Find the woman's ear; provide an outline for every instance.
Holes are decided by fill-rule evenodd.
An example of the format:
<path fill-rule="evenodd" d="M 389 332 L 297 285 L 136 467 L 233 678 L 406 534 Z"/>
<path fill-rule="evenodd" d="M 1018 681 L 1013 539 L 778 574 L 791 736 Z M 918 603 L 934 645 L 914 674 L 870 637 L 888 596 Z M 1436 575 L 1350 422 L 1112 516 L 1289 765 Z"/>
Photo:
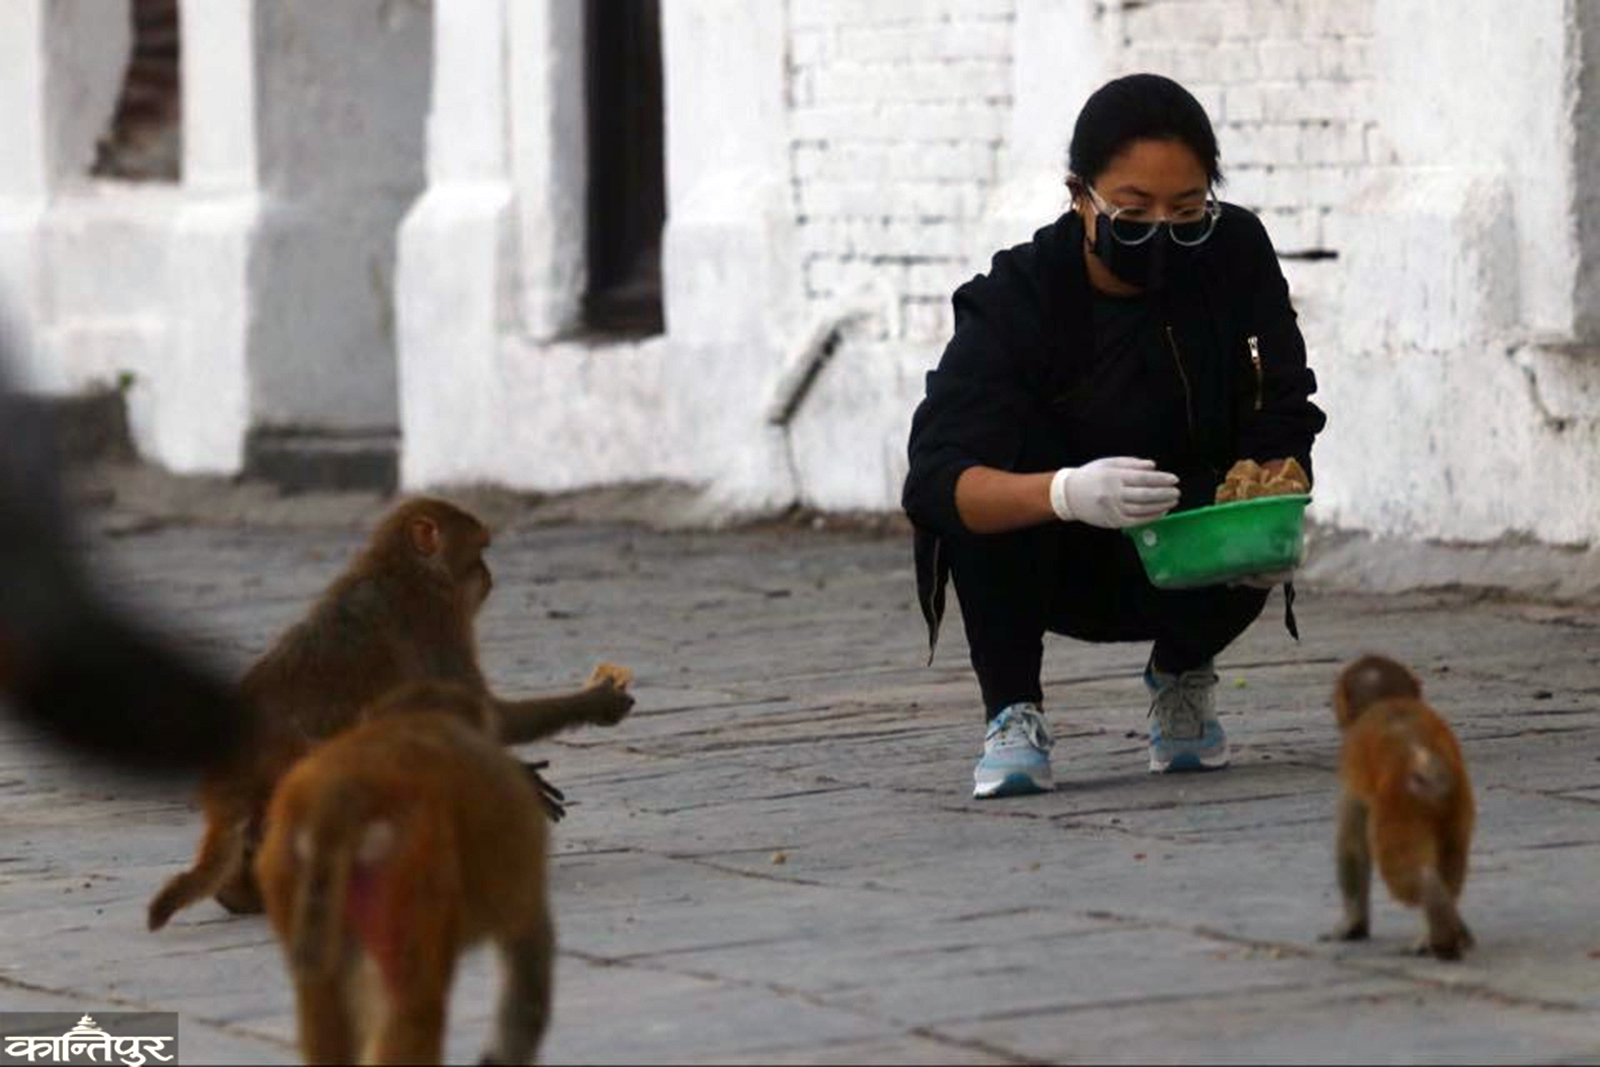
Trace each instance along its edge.
<path fill-rule="evenodd" d="M 1072 206 L 1076 209 L 1081 209 L 1082 203 L 1087 197 L 1085 183 L 1075 174 L 1069 172 L 1066 178 L 1065 184 L 1072 199 Z"/>
<path fill-rule="evenodd" d="M 1087 186 L 1079 176 L 1069 173 L 1065 182 L 1071 197 L 1071 209 L 1079 215 L 1084 226 L 1086 243 L 1093 244 L 1097 222 L 1095 208 L 1088 195 Z"/>

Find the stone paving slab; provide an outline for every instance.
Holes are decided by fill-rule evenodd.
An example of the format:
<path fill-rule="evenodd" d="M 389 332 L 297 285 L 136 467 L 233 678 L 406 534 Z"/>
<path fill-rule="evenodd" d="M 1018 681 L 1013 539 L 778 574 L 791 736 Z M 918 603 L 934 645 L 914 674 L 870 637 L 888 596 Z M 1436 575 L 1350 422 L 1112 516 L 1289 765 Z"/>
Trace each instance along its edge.
<path fill-rule="evenodd" d="M 1047 797 L 976 803 L 968 793 L 982 728 L 957 616 L 929 668 L 904 539 L 780 528 L 718 534 L 597 525 L 511 526 L 496 533 L 496 591 L 479 625 L 487 673 L 507 695 L 573 686 L 602 658 L 634 667 L 639 707 L 619 728 L 575 732 L 536 747 L 573 803 L 555 833 L 551 884 L 561 944 L 547 1062 L 1595 1062 L 1600 1046 L 1600 614 L 1572 608 L 1422 594 L 1383 598 L 1307 590 L 1298 605 L 1304 643 L 1283 634 L 1279 601 L 1222 661 L 1219 699 L 1237 757 L 1227 773 L 1156 779 L 1144 773 L 1143 646 L 1049 642 L 1044 669 L 1059 788 Z M 147 897 L 188 859 L 200 824 L 185 786 L 95 777 L 6 717 L 0 736 L 0 1009 L 180 1011 L 186 1059 L 262 1064 L 294 1057 L 292 1005 L 277 951 L 262 920 L 233 918 L 207 902 L 153 936 L 142 929 Z M 1481 821 L 1464 909 L 1481 947 L 1456 967 L 1404 954 L 1418 920 L 1377 893 L 1373 942 L 1330 946 L 1314 939 L 1338 914 L 1331 859 L 1337 742 L 1326 698 L 1338 663 L 1373 648 L 1411 662 L 1462 738 L 1476 786 Z M 166 623 L 238 670 L 298 614 L 359 544 L 359 527 L 347 522 L 260 527 L 112 523 L 93 547 L 120 595 L 163 606 Z M 451 1062 L 472 1062 L 487 1030 L 496 988 L 493 956 L 480 950 L 461 965 L 448 1050 Z"/>

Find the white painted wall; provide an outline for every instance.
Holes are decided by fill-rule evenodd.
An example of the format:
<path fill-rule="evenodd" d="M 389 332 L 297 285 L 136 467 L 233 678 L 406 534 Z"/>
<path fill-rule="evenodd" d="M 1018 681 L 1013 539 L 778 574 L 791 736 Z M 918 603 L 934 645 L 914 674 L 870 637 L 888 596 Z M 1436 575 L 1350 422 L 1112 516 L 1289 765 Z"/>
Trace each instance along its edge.
<path fill-rule="evenodd" d="M 583 212 L 583 155 L 564 140 L 576 121 L 550 83 L 551 64 L 571 70 L 560 29 L 522 15 L 507 19 L 507 0 L 471 0 L 436 7 L 433 109 L 429 121 L 429 185 L 401 230 L 399 296 L 403 444 L 402 481 L 409 486 L 481 481 L 548 490 L 661 478 L 703 483 L 712 490 L 707 505 L 720 514 L 782 506 L 795 497 L 781 433 L 764 422 L 764 400 L 781 370 L 782 341 L 797 306 L 789 204 L 782 7 L 723 0 L 666 3 L 663 9 L 669 217 L 663 252 L 666 336 L 642 342 L 585 344 L 549 339 L 569 320 L 579 289 L 553 259 L 553 250 L 581 248 L 582 233 L 556 212 Z M 507 133 L 507 101 L 521 109 L 514 133 Z M 511 35 L 528 47 L 506 48 Z"/>
<path fill-rule="evenodd" d="M 663 0 L 669 222 L 664 238 L 665 335 L 639 343 L 584 343 L 570 338 L 583 292 L 585 161 L 579 5 L 539 0 L 189 0 L 185 5 L 185 181 L 176 188 L 135 190 L 81 178 L 113 99 L 125 25 L 103 15 L 123 0 L 11 0 L 0 6 L 0 106 L 15 119 L 0 149 L 0 299 L 24 326 L 28 381 L 56 392 L 132 369 L 135 432 L 148 455 L 183 470 L 237 470 L 248 429 L 287 423 L 346 429 L 401 422 L 406 486 L 488 481 L 541 491 L 662 477 L 699 483 L 719 515 L 800 503 L 836 509 L 896 507 L 910 413 L 948 334 L 953 288 L 1062 211 L 1065 149 L 1081 101 L 1110 75 L 1151 68 L 1179 77 L 1208 105 L 1219 131 L 1230 198 L 1260 211 L 1282 252 L 1335 251 L 1337 259 L 1285 261 L 1331 420 L 1320 447 L 1316 515 L 1327 523 L 1401 537 L 1477 541 L 1522 535 L 1560 544 L 1589 543 L 1600 524 L 1600 225 L 1594 222 L 1600 10 L 1568 0 L 1529 0 L 1509 19 L 1500 0 L 814 0 Z M 399 373 L 380 356 L 392 328 Z"/>
<path fill-rule="evenodd" d="M 431 12 L 426 0 L 261 0 L 256 8 L 258 179 L 265 194 L 252 248 L 250 279 L 253 292 L 250 391 L 253 424 L 340 430 L 394 427 L 399 425 L 393 306 L 395 235 L 400 221 L 424 186 L 423 141 L 429 79 Z"/>
<path fill-rule="evenodd" d="M 20 0 L 0 6 L 0 104 L 9 122 L 0 164 L 0 299 L 23 340 L 22 380 L 41 392 L 68 392 L 125 381 L 135 442 L 146 456 L 179 471 L 239 471 L 249 430 L 260 427 L 364 430 L 398 427 L 398 404 L 393 336 L 394 244 L 399 220 L 423 187 L 423 130 L 430 68 L 431 6 L 426 0 L 188 0 L 181 6 L 185 156 L 181 183 L 129 183 L 88 177 L 96 139 L 110 124 L 131 42 L 128 0 Z"/>
<path fill-rule="evenodd" d="M 1412 538 L 1475 542 L 1520 535 L 1558 544 L 1590 544 L 1600 526 L 1600 360 L 1573 352 L 1584 344 L 1575 297 L 1580 254 L 1574 217 L 1576 183 L 1570 63 L 1578 6 L 1547 0 L 1520 6 L 1515 21 L 1488 0 L 1375 7 L 1373 47 L 1375 113 L 1381 117 L 1369 136 L 1370 167 L 1328 226 L 1329 242 L 1340 248 L 1339 285 L 1312 330 L 1334 419 L 1326 436 L 1318 513 L 1340 526 Z M 1415 32 L 1418 23 L 1450 25 L 1450 40 Z M 1374 457 L 1395 457 L 1381 476 L 1371 474 Z"/>
<path fill-rule="evenodd" d="M 547 27 L 525 36 L 545 47 L 516 49 L 509 97 L 518 103 L 512 179 L 499 160 L 491 186 L 436 177 L 410 221 L 402 348 L 408 485 L 486 478 L 540 490 L 651 476 L 705 482 L 728 508 L 797 502 L 838 509 L 896 507 L 909 415 L 950 330 L 949 295 L 999 248 L 1025 238 L 1062 211 L 1065 150 L 1081 100 L 1111 75 L 1152 68 L 1184 80 L 1214 115 L 1232 198 L 1261 212 L 1281 252 L 1336 251 L 1338 259 L 1285 261 L 1332 421 L 1319 449 L 1318 516 L 1327 523 L 1417 538 L 1488 540 L 1519 533 L 1558 543 L 1586 542 L 1600 523 L 1600 464 L 1594 464 L 1600 384 L 1579 330 L 1585 311 L 1581 247 L 1573 108 L 1584 5 L 1534 0 L 1510 20 L 1493 0 L 1148 0 L 1135 4 L 1050 0 L 792 0 L 785 6 L 666 0 L 669 155 L 666 337 L 641 345 L 595 349 L 549 341 L 553 307 L 573 307 L 576 274 L 556 275 L 551 262 L 580 260 L 578 172 L 561 146 L 581 125 L 558 88 L 578 73 Z M 508 89 L 451 90 L 495 71 L 504 9 L 494 0 L 439 14 L 471 25 L 474 47 L 438 59 L 433 127 L 492 124 L 482 101 Z M 471 280 L 432 265 L 472 233 Z M 474 369 L 447 389 L 439 355 L 454 342 Z M 491 290 L 521 285 L 521 312 Z"/>
<path fill-rule="evenodd" d="M 47 179 L 45 117 L 44 0 L 23 0 L 0 6 L 0 49 L 6 50 L 0 65 L 0 103 L 10 117 L 9 136 L 0 139 L 0 313 L 10 325 L 8 338 L 20 364 L 14 371 L 15 380 L 40 389 L 49 381 L 50 371 L 40 358 L 37 334 L 42 298 L 37 260 L 36 235 L 44 208 Z"/>

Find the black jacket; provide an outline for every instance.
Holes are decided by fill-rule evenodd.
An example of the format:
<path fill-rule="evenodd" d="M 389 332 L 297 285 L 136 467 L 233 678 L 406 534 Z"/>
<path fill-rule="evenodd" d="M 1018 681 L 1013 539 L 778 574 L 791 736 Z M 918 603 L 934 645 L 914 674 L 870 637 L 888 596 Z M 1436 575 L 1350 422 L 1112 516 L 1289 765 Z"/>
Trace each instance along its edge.
<path fill-rule="evenodd" d="M 903 505 L 915 527 L 918 592 L 933 647 L 943 610 L 948 565 L 940 548 L 940 538 L 968 535 L 955 508 L 954 487 L 961 472 L 976 464 L 1015 472 L 1042 472 L 1082 464 L 1108 454 L 1069 415 L 1095 353 L 1082 220 L 1071 211 L 1021 245 L 995 254 L 990 271 L 961 286 L 953 295 L 955 330 L 936 369 L 927 374 L 925 397 L 913 415 Z M 1310 448 L 1326 417 L 1308 398 L 1316 388 L 1287 288 L 1266 230 L 1251 211 L 1226 203 L 1214 233 L 1180 268 L 1169 268 L 1169 283 L 1153 296 L 1173 355 L 1171 370 L 1188 416 L 1187 446 L 1181 455 L 1154 458 L 1180 475 L 1184 508 L 1208 504 L 1227 469 L 1240 457 L 1262 461 L 1294 455 L 1311 474 Z M 1112 416 L 1135 420 L 1152 416 L 1134 407 Z"/>

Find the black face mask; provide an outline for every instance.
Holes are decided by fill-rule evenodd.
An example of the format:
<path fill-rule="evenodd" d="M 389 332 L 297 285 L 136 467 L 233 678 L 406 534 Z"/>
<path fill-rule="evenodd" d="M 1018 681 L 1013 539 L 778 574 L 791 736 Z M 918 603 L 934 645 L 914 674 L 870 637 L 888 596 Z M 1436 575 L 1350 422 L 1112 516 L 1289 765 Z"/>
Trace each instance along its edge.
<path fill-rule="evenodd" d="M 1159 290 L 1166 284 L 1172 272 L 1189 259 L 1194 249 L 1180 245 L 1173 241 L 1165 223 L 1161 224 L 1155 234 L 1140 244 L 1128 245 L 1113 239 L 1110 217 L 1102 212 L 1097 214 L 1095 239 L 1091 250 L 1119 280 L 1146 290 Z"/>

